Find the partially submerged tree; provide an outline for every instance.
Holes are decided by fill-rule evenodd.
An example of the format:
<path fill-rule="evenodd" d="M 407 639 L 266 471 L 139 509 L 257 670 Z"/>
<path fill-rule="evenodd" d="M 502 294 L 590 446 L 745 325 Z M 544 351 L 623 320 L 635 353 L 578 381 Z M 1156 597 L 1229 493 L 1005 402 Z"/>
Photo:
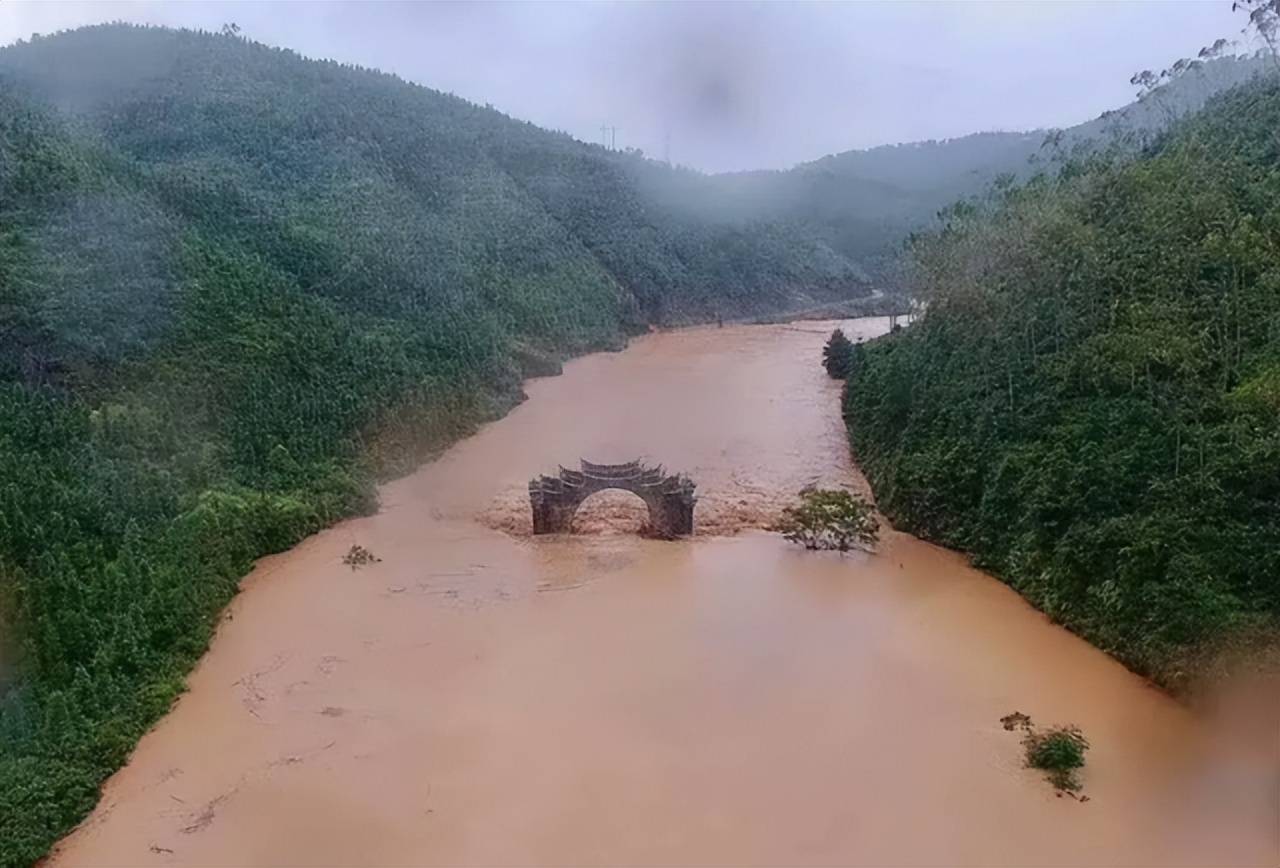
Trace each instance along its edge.
<path fill-rule="evenodd" d="M 1058 790 L 1074 793 L 1081 788 L 1077 773 L 1085 765 L 1085 754 L 1090 746 L 1082 731 L 1076 726 L 1059 726 L 1043 731 L 1032 729 L 1023 737 L 1027 766 L 1046 771 L 1049 779 Z"/>
<path fill-rule="evenodd" d="M 872 506 L 865 500 L 842 489 L 821 489 L 811 488 L 801 491 L 799 503 L 787 509 L 778 528 L 788 540 L 801 544 L 811 550 L 835 550 L 846 552 L 853 548 L 872 549 L 878 540 L 878 523 Z"/>
<path fill-rule="evenodd" d="M 855 353 L 855 345 L 846 337 L 841 329 L 837 328 L 833 332 L 823 349 L 823 363 L 826 370 L 833 379 L 844 379 L 848 375 Z"/>

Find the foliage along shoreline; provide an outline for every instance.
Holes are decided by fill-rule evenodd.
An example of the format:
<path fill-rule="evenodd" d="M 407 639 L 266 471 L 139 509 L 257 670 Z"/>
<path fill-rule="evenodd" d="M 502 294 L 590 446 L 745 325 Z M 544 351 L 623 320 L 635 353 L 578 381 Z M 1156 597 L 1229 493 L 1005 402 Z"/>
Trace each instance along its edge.
<path fill-rule="evenodd" d="M 405 472 L 519 402 L 523 377 L 557 372 L 562 358 L 615 348 L 648 326 L 767 312 L 867 293 L 866 277 L 842 256 L 786 222 L 714 220 L 669 203 L 671 191 L 705 202 L 704 177 L 586 144 L 381 73 L 298 57 L 235 36 L 105 24 L 0 48 L 0 620 L 15 636 L 4 652 L 15 676 L 0 700 L 0 867 L 30 865 L 93 808 L 101 785 L 183 690 L 185 676 L 207 647 L 220 614 L 257 557 L 283 550 L 341 519 L 376 509 L 376 482 Z"/>
<path fill-rule="evenodd" d="M 37 860 L 97 804 L 100 785 L 126 762 L 139 738 L 163 718 L 186 689 L 186 676 L 210 647 L 224 611 L 259 558 L 291 549 L 309 537 L 348 519 L 378 511 L 377 486 L 409 475 L 488 423 L 499 420 L 528 397 L 519 387 L 465 403 L 444 429 L 386 446 L 358 459 L 355 469 L 326 468 L 332 475 L 300 488 L 275 491 L 234 486 L 202 492 L 191 507 L 148 539 L 145 526 L 131 520 L 117 559 L 101 565 L 114 586 L 95 590 L 93 605 L 127 608 L 138 632 L 156 627 L 143 622 L 156 618 L 156 612 L 130 604 L 126 572 L 143 567 L 150 595 L 166 610 L 161 641 L 179 640 L 160 661 L 152 657 L 134 665 L 154 669 L 131 697 L 127 676 L 110 685 L 111 716 L 102 719 L 77 708 L 101 703 L 101 681 L 71 673 L 73 695 L 40 696 L 45 686 L 19 681 L 12 695 L 0 699 L 0 833 L 0 866 L 21 866 Z M 118 405 L 55 408 L 38 430 L 41 437 L 68 420 L 90 439 L 110 432 L 113 426 L 133 427 L 125 408 Z M 534 362 L 520 365 L 523 380 L 561 374 L 559 359 L 541 353 Z M 58 601 L 80 593 L 81 574 L 65 573 Z M 626 349 L 627 339 L 581 350 L 569 358 Z M 0 423 L 0 444 L 15 446 L 14 431 Z M 301 471 L 283 450 L 276 450 L 275 459 L 290 470 Z M 408 405 L 397 412 L 415 414 L 429 408 Z M 99 453 L 89 463 L 114 460 Z M 704 327 L 706 322 L 664 328 Z M 3 578 L 23 580 L 16 571 Z M 38 707 L 50 702 L 53 711 Z M 130 430 L 122 440 L 138 435 Z"/>
<path fill-rule="evenodd" d="M 1227 656 L 1274 644 L 1280 629 L 1280 166 L 1280 79 L 1270 76 L 1229 91 L 1135 157 L 1096 156 L 1069 166 L 1059 175 L 997 190 L 989 202 L 954 207 L 943 230 L 913 239 L 914 290 L 929 308 L 910 328 L 863 344 L 847 375 L 843 404 L 851 449 L 875 490 L 879 507 L 903 530 L 962 551 L 1058 622 L 1167 689 L 1185 692 Z"/>
<path fill-rule="evenodd" d="M 106 24 L 0 48 L 0 525 L 0 622 L 14 627 L 19 680 L 0 703 L 0 866 L 30 864 L 93 807 L 101 784 L 181 691 L 186 673 L 206 648 L 219 615 L 256 557 L 283 549 L 342 518 L 372 510 L 376 480 L 404 472 L 519 401 L 521 376 L 556 371 L 561 358 L 614 347 L 650 325 L 767 315 L 782 308 L 810 309 L 870 290 L 866 275 L 885 246 L 876 226 L 893 236 L 934 199 L 904 190 L 901 220 L 884 227 L 880 206 L 861 215 L 856 171 L 836 191 L 828 168 L 791 175 L 713 178 L 591 146 L 381 73 L 297 56 L 231 36 Z M 794 191 L 780 196 L 743 195 L 742 183 L 781 181 Z M 741 217 L 745 199 L 784 203 Z"/>

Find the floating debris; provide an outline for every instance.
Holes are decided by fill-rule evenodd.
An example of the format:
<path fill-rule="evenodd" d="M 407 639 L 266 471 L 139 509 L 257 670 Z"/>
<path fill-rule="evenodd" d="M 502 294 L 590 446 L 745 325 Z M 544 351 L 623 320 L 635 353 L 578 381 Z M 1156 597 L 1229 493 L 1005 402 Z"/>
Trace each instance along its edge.
<path fill-rule="evenodd" d="M 1006 731 L 1012 731 L 1019 729 L 1026 731 L 1030 730 L 1032 726 L 1031 718 L 1027 715 L 1017 711 L 1011 713 L 1000 718 L 1000 721 Z"/>
<path fill-rule="evenodd" d="M 369 550 L 359 545 L 352 545 L 348 552 L 343 556 L 343 563 L 351 567 L 353 571 L 361 567 L 376 563 L 381 562 L 381 558 L 377 557 Z"/>

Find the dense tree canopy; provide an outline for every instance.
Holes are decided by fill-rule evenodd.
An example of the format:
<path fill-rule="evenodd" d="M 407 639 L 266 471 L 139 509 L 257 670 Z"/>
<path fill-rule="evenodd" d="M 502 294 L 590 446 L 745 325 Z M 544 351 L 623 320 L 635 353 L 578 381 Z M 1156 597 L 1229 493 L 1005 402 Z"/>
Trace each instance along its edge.
<path fill-rule="evenodd" d="M 786 224 L 703 218 L 662 204 L 643 183 L 663 174 L 693 187 L 705 178 L 595 147 L 379 73 L 313 61 L 225 35 L 106 25 L 0 49 L 0 622 L 5 628 L 2 678 L 18 677 L 0 703 L 0 865 L 29 864 L 93 805 L 99 784 L 169 703 L 251 560 L 373 504 L 373 480 L 413 462 L 519 400 L 521 374 L 555 368 L 556 358 L 619 344 L 646 325 L 778 310 L 867 293 L 860 271 L 827 247 Z"/>
<path fill-rule="evenodd" d="M 869 344 L 848 379 L 845 399 L 853 449 L 874 484 L 882 508 L 904 528 L 968 551 L 1055 618 L 1136 668 L 1176 688 L 1224 641 L 1274 629 L 1280 616 L 1280 171 L 1280 83 L 1273 77 L 1234 90 L 1180 124 L 1136 158 L 1088 159 L 1055 176 L 1004 189 L 983 205 L 956 208 L 941 231 L 915 239 L 915 289 L 930 305 L 915 326 Z"/>

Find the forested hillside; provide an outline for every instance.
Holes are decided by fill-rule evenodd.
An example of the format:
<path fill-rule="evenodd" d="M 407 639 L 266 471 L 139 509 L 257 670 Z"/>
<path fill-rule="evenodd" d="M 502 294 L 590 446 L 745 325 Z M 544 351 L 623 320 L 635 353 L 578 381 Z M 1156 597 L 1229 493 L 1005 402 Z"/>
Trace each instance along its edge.
<path fill-rule="evenodd" d="M 1222 648 L 1274 633 L 1280 621 L 1280 115 L 1280 82 L 1272 75 L 1221 96 L 1137 155 L 1093 156 L 1069 165 L 1061 175 L 1002 190 L 983 204 L 953 208 L 943 229 L 915 240 L 912 291 L 929 302 L 926 314 L 910 328 L 862 347 L 847 383 L 845 403 L 854 452 L 873 483 L 881 508 L 904 529 L 967 551 L 1057 620 L 1164 684 L 1182 688 Z"/>
<path fill-rule="evenodd" d="M 522 373 L 552 370 L 565 355 L 614 346 L 648 325 L 777 310 L 868 292 L 858 270 L 828 247 L 783 224 L 701 217 L 657 202 L 636 179 L 672 170 L 574 140 L 379 73 L 310 60 L 229 36 L 107 25 L 0 49 L 0 626 L 0 678 L 18 677 L 0 703 L 0 865 L 27 865 L 93 806 L 99 785 L 173 699 L 237 582 L 257 556 L 282 549 L 339 518 L 373 507 L 373 480 L 417 460 L 518 401 Z M 671 172 L 684 185 L 706 184 L 702 175 Z"/>

